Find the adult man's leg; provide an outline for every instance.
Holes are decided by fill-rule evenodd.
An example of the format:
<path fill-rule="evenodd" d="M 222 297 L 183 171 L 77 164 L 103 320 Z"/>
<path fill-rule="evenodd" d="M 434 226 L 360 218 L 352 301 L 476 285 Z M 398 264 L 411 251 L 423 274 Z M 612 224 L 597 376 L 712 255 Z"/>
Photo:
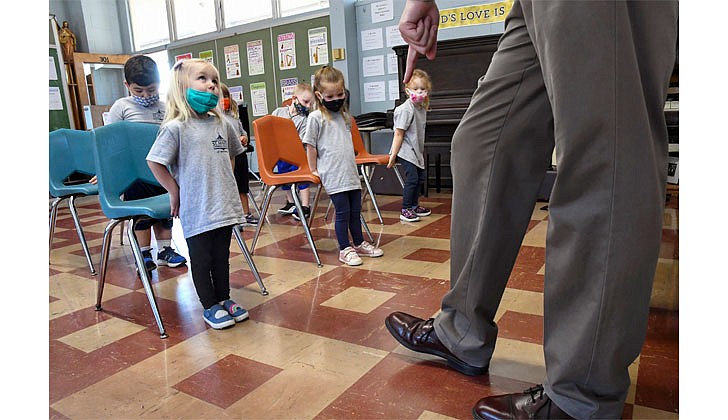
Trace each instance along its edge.
<path fill-rule="evenodd" d="M 410 349 L 438 355 L 447 359 L 450 366 L 466 374 L 484 374 L 494 350 L 497 331 L 494 317 L 518 252 L 537 198 L 538 190 L 549 164 L 554 142 L 552 115 L 537 56 L 526 29 L 520 6 L 516 1 L 505 23 L 505 31 L 486 74 L 480 81 L 469 107 L 456 131 L 452 141 L 453 199 L 451 237 L 451 289 L 443 299 L 441 312 L 434 321 L 434 338 L 432 321 L 420 322 L 399 312 L 390 315 L 385 322 L 397 340 Z"/>

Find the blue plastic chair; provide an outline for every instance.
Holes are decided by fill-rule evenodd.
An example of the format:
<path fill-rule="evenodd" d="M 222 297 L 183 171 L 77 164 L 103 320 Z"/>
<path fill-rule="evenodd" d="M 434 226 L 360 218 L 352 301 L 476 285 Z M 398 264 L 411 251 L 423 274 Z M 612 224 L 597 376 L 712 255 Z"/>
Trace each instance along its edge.
<path fill-rule="evenodd" d="M 86 183 L 65 186 L 64 182 L 71 174 L 78 173 L 93 176 L 96 172 L 93 156 L 93 136 L 92 132 L 66 129 L 59 129 L 49 133 L 49 191 L 52 197 L 56 197 L 51 206 L 49 233 L 49 255 L 52 248 L 54 232 L 59 204 L 64 200 L 68 200 L 68 204 L 76 229 L 80 241 L 92 274 L 97 275 L 93 264 L 83 230 L 79 220 L 75 205 L 75 197 L 99 195 L 97 185 Z"/>
<path fill-rule="evenodd" d="M 164 328 L 139 245 L 133 228 L 137 221 L 146 217 L 159 219 L 168 218 L 171 212 L 168 194 L 136 200 L 123 201 L 121 195 L 136 181 L 159 185 L 148 166 L 146 157 L 156 138 L 159 126 L 154 124 L 138 123 L 121 121 L 95 129 L 93 133 L 95 139 L 93 153 L 98 178 L 99 200 L 102 210 L 107 218 L 111 219 L 104 231 L 101 260 L 101 271 L 98 281 L 96 311 L 102 310 L 101 303 L 113 230 L 122 221 L 128 220 L 127 234 L 133 253 L 137 270 L 143 285 L 162 338 L 168 337 Z"/>

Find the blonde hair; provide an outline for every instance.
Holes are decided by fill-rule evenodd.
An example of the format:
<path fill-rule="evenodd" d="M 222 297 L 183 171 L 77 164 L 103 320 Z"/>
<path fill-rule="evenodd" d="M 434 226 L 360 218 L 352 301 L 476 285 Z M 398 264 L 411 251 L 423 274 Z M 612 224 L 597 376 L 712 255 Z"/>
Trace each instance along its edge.
<path fill-rule="evenodd" d="M 307 91 L 313 94 L 313 89 L 310 84 L 304 83 L 300 83 L 295 86 L 293 93 L 295 97 Z"/>
<path fill-rule="evenodd" d="M 219 73 L 216 67 L 205 60 L 201 59 L 188 59 L 183 61 L 179 61 L 172 67 L 170 80 L 170 84 L 167 96 L 167 106 L 166 115 L 162 125 L 175 120 L 179 120 L 184 123 L 194 115 L 194 113 L 186 99 L 186 93 L 187 89 L 190 85 L 190 75 L 193 69 L 198 65 L 208 65 L 213 67 L 219 81 Z M 219 108 L 216 107 L 208 111 L 218 118 L 218 122 L 223 120 Z"/>
<path fill-rule="evenodd" d="M 410 88 L 414 85 L 414 81 L 417 79 L 421 80 L 425 86 L 425 88 L 428 92 L 428 95 L 423 103 L 426 110 L 430 110 L 430 94 L 432 90 L 432 83 L 430 77 L 427 72 L 420 69 L 415 69 L 409 81 L 405 86 L 406 88 Z"/>
<path fill-rule="evenodd" d="M 230 111 L 225 111 L 223 107 L 223 101 L 221 100 L 218 105 L 220 106 L 223 113 L 228 113 L 237 120 L 239 115 L 237 103 L 231 96 L 228 87 L 223 83 L 221 81 L 219 87 L 222 94 L 220 98 L 228 98 L 230 102 Z"/>
<path fill-rule="evenodd" d="M 314 92 L 323 92 L 323 84 L 332 85 L 340 85 L 342 89 L 346 90 L 344 77 L 342 72 L 333 67 L 326 65 L 317 70 L 314 76 Z M 315 94 L 314 96 L 317 106 L 326 119 L 330 119 L 331 117 L 330 112 L 323 104 L 321 100 Z M 351 122 L 351 117 L 349 113 L 345 98 L 344 103 L 340 111 L 347 125 L 350 126 Z"/>

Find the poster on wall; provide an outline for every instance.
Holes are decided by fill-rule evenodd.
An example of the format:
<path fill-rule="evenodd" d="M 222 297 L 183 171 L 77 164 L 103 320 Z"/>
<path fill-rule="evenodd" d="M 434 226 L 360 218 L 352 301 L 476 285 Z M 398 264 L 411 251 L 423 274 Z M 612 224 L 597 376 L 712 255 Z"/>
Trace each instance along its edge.
<path fill-rule="evenodd" d="M 364 57 L 362 61 L 363 63 L 363 77 L 370 77 L 375 76 L 384 75 L 384 55 L 376 55 L 372 56 Z"/>
<path fill-rule="evenodd" d="M 504 21 L 506 16 L 508 15 L 513 5 L 513 0 L 504 0 L 506 1 L 445 9 L 439 10 L 440 16 L 439 30 L 450 28 L 494 23 Z"/>
<path fill-rule="evenodd" d="M 388 48 L 400 45 L 405 45 L 406 43 L 401 36 L 398 25 L 392 25 L 394 26 L 389 26 L 385 28 L 386 36 L 386 43 Z"/>
<path fill-rule="evenodd" d="M 250 84 L 251 98 L 252 108 L 253 112 L 253 116 L 260 116 L 267 115 L 268 113 L 266 86 L 265 82 L 259 82 Z"/>
<path fill-rule="evenodd" d="M 294 95 L 294 91 L 295 87 L 298 83 L 298 78 L 288 78 L 280 80 L 281 90 L 282 102 L 290 98 Z"/>
<path fill-rule="evenodd" d="M 373 49 L 378 49 L 383 48 L 382 28 L 375 28 L 361 31 L 362 52 Z"/>
<path fill-rule="evenodd" d="M 385 93 L 385 81 L 376 82 L 364 83 L 364 98 L 365 102 L 377 102 L 386 100 Z"/>
<path fill-rule="evenodd" d="M 233 45 L 227 46 L 224 47 L 224 55 L 226 71 L 226 75 L 227 79 L 237 78 L 241 77 L 240 68 L 240 62 L 239 49 L 237 44 Z"/>
<path fill-rule="evenodd" d="M 398 64 L 397 57 L 396 53 L 390 53 L 388 54 L 387 55 L 387 73 L 390 74 L 397 74 L 398 72 Z"/>
<path fill-rule="evenodd" d="M 199 53 L 199 59 L 203 59 L 213 65 L 214 65 L 213 51 L 211 50 L 206 50 L 208 51 L 203 51 Z"/>
<path fill-rule="evenodd" d="M 230 97 L 239 104 L 244 103 L 243 90 L 242 86 L 229 86 Z"/>
<path fill-rule="evenodd" d="M 395 79 L 388 81 L 389 95 L 389 100 L 395 100 L 399 99 L 399 80 Z"/>
<path fill-rule="evenodd" d="M 279 65 L 280 70 L 292 69 L 296 68 L 295 36 L 296 33 L 290 32 L 288 33 L 280 34 L 277 36 Z"/>
<path fill-rule="evenodd" d="M 247 54 L 249 75 L 251 76 L 265 73 L 264 72 L 263 46 L 262 40 L 255 40 L 247 42 L 246 46 Z"/>
<path fill-rule="evenodd" d="M 371 12 L 372 23 L 377 23 L 379 22 L 392 20 L 394 17 L 393 8 L 393 0 L 385 0 L 370 4 Z"/>
<path fill-rule="evenodd" d="M 192 59 L 192 54 L 190 53 L 186 53 L 184 54 L 183 54 L 175 56 L 175 62 L 184 61 L 182 60 Z"/>
<path fill-rule="evenodd" d="M 328 64 L 329 60 L 328 54 L 327 31 L 326 27 L 317 28 L 309 29 L 308 32 L 309 54 L 310 66 L 315 66 Z"/>
<path fill-rule="evenodd" d="M 62 110 L 64 109 L 62 101 L 62 97 L 60 92 L 60 88 L 51 86 L 49 89 L 49 110 Z"/>
<path fill-rule="evenodd" d="M 58 80 L 58 76 L 56 71 L 56 67 L 55 60 L 53 56 L 49 56 L 49 80 Z"/>

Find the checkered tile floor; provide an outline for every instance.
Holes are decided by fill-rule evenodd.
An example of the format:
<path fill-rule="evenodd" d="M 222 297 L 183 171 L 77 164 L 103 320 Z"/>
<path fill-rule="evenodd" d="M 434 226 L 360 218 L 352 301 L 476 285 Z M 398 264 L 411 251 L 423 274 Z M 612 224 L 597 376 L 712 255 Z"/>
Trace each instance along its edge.
<path fill-rule="evenodd" d="M 449 287 L 450 193 L 432 194 L 422 201 L 434 214 L 416 223 L 399 222 L 398 213 L 401 197 L 378 196 L 385 222 L 381 225 L 367 200 L 364 213 L 373 234 L 386 254 L 379 259 L 365 259 L 363 265 L 349 268 L 338 263 L 333 223 L 322 218 L 327 202 L 323 200 L 312 230 L 324 267 L 317 268 L 300 225 L 291 217 L 274 214 L 284 197 L 278 192 L 253 258 L 271 295 L 262 296 L 234 239 L 231 243 L 231 296 L 250 311 L 250 319 L 220 332 L 207 327 L 187 267 L 161 267 L 153 273 L 152 283 L 169 338 L 162 341 L 140 281 L 136 276 L 128 240 L 121 246 L 116 232 L 112 243 L 102 311 L 95 312 L 96 278 L 90 274 L 67 207 L 60 209 L 49 269 L 49 386 L 50 418 L 359 418 L 416 419 L 471 418 L 470 410 L 476 400 L 490 394 L 519 391 L 542 381 L 545 372 L 542 349 L 544 246 L 549 214 L 538 202 L 497 316 L 500 335 L 488 376 L 467 377 L 447 368 L 443 362 L 407 350 L 396 343 L 384 328 L 384 316 L 398 309 L 426 318 L 438 312 L 440 299 Z M 678 195 L 673 194 L 665 210 L 663 241 L 656 277 L 647 337 L 643 350 L 630 369 L 632 381 L 623 418 L 678 418 Z M 94 197 L 80 200 L 79 212 L 97 269 L 106 219 Z M 187 249 L 177 222 L 173 231 L 175 249 L 187 256 Z M 248 245 L 253 232 L 245 230 Z"/>

